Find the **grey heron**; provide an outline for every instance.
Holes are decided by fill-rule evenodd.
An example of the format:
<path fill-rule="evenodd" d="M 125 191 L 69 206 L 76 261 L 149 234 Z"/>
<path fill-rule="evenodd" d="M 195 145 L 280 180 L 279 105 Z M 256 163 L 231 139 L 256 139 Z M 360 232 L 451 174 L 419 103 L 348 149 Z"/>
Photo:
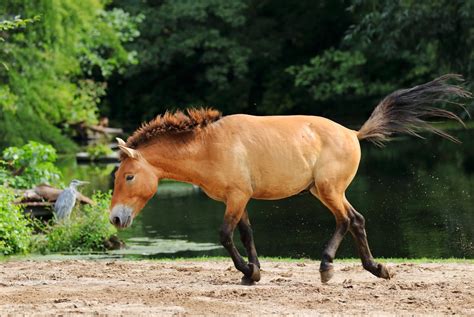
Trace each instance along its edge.
<path fill-rule="evenodd" d="M 68 188 L 67 188 L 60 193 L 55 203 L 54 207 L 57 219 L 64 219 L 69 217 L 75 205 L 77 197 L 78 192 L 76 187 L 82 185 L 90 183 L 88 182 L 82 181 L 74 179 L 71 182 Z"/>

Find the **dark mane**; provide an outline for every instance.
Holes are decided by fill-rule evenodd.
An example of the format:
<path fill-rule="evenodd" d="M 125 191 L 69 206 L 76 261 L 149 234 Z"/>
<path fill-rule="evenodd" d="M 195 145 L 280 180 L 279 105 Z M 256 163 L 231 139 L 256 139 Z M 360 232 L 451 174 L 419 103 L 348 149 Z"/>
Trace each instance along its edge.
<path fill-rule="evenodd" d="M 207 108 L 190 108 L 185 111 L 167 112 L 163 115 L 159 115 L 154 119 L 144 124 L 129 137 L 126 143 L 127 147 L 134 149 L 143 144 L 160 135 L 172 134 L 176 133 L 187 132 L 202 128 L 220 119 L 222 115 L 218 110 Z"/>

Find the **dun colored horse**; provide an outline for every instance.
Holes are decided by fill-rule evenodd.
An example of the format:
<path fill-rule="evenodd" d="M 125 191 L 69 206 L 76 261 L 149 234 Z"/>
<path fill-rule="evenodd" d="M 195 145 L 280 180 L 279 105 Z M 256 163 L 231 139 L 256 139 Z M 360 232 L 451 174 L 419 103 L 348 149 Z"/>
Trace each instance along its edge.
<path fill-rule="evenodd" d="M 118 139 L 121 152 L 121 164 L 116 174 L 114 191 L 111 204 L 110 220 L 115 226 L 123 228 L 130 226 L 133 220 L 151 197 L 156 193 L 159 180 L 165 178 L 191 183 L 199 186 L 210 197 L 226 204 L 223 223 L 220 229 L 220 241 L 230 255 L 236 268 L 244 274 L 242 283 L 252 283 L 260 280 L 260 267 L 246 206 L 250 199 L 281 199 L 308 190 L 332 212 L 336 221 L 336 229 L 323 252 L 320 267 L 321 280 L 325 283 L 330 280 L 334 273 L 332 263 L 339 245 L 347 232 L 351 233 L 356 243 L 363 267 L 377 277 L 389 279 L 390 274 L 386 266 L 375 261 L 368 246 L 364 217 L 350 204 L 344 193 L 356 174 L 361 157 L 360 140 L 368 140 L 382 146 L 394 133 L 406 133 L 417 136 L 423 131 L 430 131 L 456 142 L 455 138 L 429 124 L 426 119 L 438 117 L 462 121 L 456 114 L 432 105 L 439 101 L 451 103 L 451 97 L 471 97 L 470 93 L 459 86 L 450 84 L 448 80 L 462 80 L 458 75 L 446 75 L 422 85 L 394 92 L 382 100 L 359 131 L 352 130 L 323 117 L 309 116 L 253 116 L 241 114 L 222 117 L 218 111 L 206 109 L 191 109 L 186 112 L 167 113 L 140 127 L 126 142 Z M 233 243 L 233 231 L 237 227 L 247 252 L 248 264 L 241 256 Z"/>

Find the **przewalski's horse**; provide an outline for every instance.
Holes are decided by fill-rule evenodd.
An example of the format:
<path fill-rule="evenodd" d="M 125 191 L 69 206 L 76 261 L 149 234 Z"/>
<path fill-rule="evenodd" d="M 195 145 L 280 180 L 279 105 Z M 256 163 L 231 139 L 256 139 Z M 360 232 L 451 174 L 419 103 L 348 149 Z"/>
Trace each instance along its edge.
<path fill-rule="evenodd" d="M 314 116 L 254 116 L 239 114 L 222 117 L 218 111 L 199 109 L 187 110 L 187 115 L 181 112 L 167 113 L 142 126 L 125 142 L 118 139 L 121 151 L 121 164 L 116 174 L 114 191 L 111 204 L 110 221 L 118 227 L 128 227 L 149 199 L 156 193 L 159 180 L 165 178 L 191 183 L 200 186 L 209 197 L 225 203 L 226 207 L 223 223 L 220 229 L 220 241 L 230 255 L 237 269 L 244 274 L 243 283 L 250 283 L 260 280 L 260 267 L 246 206 L 250 199 L 281 199 L 308 190 L 332 212 L 336 220 L 336 230 L 323 252 L 320 267 L 321 280 L 326 283 L 333 275 L 333 259 L 344 236 L 349 231 L 354 238 L 364 268 L 376 276 L 388 279 L 390 274 L 387 268 L 374 260 L 368 245 L 363 216 L 350 204 L 345 195 L 345 191 L 356 174 L 361 156 L 359 141 L 365 139 L 379 145 L 387 142 L 394 133 L 406 133 L 417 136 L 419 132 L 427 130 L 457 142 L 454 137 L 430 125 L 424 119 L 436 117 L 454 119 L 462 123 L 461 119 L 454 113 L 432 106 L 434 102 L 445 101 L 451 97 L 471 97 L 470 93 L 459 86 L 448 84 L 447 80 L 462 80 L 458 75 L 446 75 L 422 85 L 394 92 L 381 101 L 359 131 L 351 130 L 328 119 Z M 233 232 L 237 226 L 248 255 L 248 264 L 240 255 L 233 242 Z"/>

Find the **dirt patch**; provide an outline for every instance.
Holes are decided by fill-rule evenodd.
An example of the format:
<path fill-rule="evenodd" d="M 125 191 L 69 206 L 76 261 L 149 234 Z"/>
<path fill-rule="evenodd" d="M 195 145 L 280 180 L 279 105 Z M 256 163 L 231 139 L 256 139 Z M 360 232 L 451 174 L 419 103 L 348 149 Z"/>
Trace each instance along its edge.
<path fill-rule="evenodd" d="M 39 315 L 62 314 L 123 314 L 127 315 L 148 314 L 172 315 L 193 314 L 296 314 L 300 315 L 337 314 L 379 315 L 384 314 L 455 314 L 474 315 L 474 265 L 453 263 L 433 264 L 388 264 L 395 276 L 392 280 L 380 280 L 364 271 L 358 263 L 336 264 L 336 274 L 329 284 L 323 286 L 319 280 L 318 262 L 311 261 L 292 263 L 262 261 L 262 280 L 255 286 L 239 286 L 241 274 L 234 269 L 230 261 L 179 261 L 169 262 L 147 261 L 90 261 L 68 260 L 64 261 L 13 261 L 0 264 L 0 310 L 2 314 L 35 314 Z"/>

